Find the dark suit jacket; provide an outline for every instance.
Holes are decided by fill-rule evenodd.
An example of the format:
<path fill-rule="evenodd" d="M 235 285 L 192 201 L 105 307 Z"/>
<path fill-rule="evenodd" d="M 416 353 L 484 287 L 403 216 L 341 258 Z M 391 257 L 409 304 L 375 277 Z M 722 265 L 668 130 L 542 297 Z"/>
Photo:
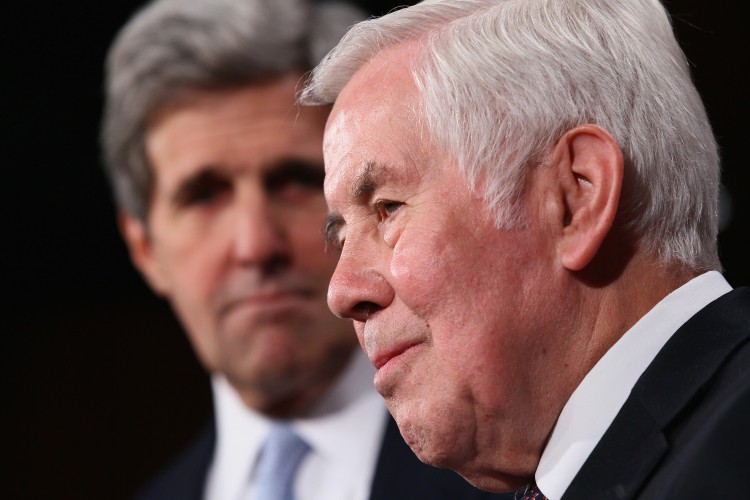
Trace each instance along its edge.
<path fill-rule="evenodd" d="M 650 499 L 658 500 L 729 499 L 750 498 L 750 289 L 737 289 L 711 303 L 684 324 L 667 343 L 638 381 L 625 404 L 564 495 L 563 500 Z"/>
<path fill-rule="evenodd" d="M 374 477 L 370 500 L 469 500 L 512 499 L 512 496 L 507 496 L 492 494 L 474 488 L 453 471 L 433 468 L 420 462 L 403 440 L 393 419 L 389 418 L 388 424 L 380 452 Z M 200 500 L 202 495 L 215 443 L 215 430 L 212 423 L 198 437 L 184 453 L 135 498 L 139 500 Z"/>

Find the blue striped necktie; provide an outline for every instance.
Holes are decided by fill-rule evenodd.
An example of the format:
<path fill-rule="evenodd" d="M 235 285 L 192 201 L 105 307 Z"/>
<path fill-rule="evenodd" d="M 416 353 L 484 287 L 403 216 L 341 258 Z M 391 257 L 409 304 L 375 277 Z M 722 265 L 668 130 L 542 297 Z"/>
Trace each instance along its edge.
<path fill-rule="evenodd" d="M 257 468 L 255 500 L 294 500 L 293 487 L 295 475 L 302 460 L 310 448 L 308 444 L 294 432 L 287 423 L 276 423 L 272 425 L 271 430 L 263 446 Z"/>

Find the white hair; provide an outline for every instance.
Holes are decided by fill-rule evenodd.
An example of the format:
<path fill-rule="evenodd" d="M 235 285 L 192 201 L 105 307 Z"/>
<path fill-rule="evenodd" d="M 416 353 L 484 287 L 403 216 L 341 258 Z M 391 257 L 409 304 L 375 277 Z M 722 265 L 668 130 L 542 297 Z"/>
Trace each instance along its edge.
<path fill-rule="evenodd" d="M 483 179 L 483 193 L 501 228 L 523 224 L 522 191 L 529 169 L 537 164 L 568 129 L 587 123 L 597 124 L 609 132 L 617 142 L 625 157 L 625 177 L 618 219 L 635 238 L 640 249 L 667 262 L 681 262 L 697 270 L 720 269 L 716 241 L 718 221 L 719 159 L 716 143 L 701 99 L 691 80 L 687 62 L 674 36 L 668 15 L 659 0 L 427 0 L 419 4 L 355 26 L 314 71 L 301 99 L 306 103 L 332 103 L 356 71 L 384 49 L 410 41 L 420 41 L 421 50 L 411 70 L 422 99 L 422 111 L 433 140 L 454 156 L 470 187 L 476 189 Z"/>

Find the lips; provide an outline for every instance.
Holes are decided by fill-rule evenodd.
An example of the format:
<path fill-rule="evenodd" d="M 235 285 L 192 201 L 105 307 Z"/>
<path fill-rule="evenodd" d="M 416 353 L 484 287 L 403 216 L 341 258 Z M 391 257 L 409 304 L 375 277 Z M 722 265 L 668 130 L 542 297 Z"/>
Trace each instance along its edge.
<path fill-rule="evenodd" d="M 314 298 L 314 294 L 311 290 L 305 289 L 273 289 L 275 290 L 257 291 L 243 294 L 225 302 L 218 312 L 223 316 L 234 310 L 248 308 L 263 310 L 292 307 L 296 304 L 305 303 Z"/>
<path fill-rule="evenodd" d="M 371 357 L 371 361 L 374 367 L 379 370 L 381 368 L 393 359 L 399 356 L 418 344 L 417 342 L 406 342 L 384 350 L 377 352 Z"/>

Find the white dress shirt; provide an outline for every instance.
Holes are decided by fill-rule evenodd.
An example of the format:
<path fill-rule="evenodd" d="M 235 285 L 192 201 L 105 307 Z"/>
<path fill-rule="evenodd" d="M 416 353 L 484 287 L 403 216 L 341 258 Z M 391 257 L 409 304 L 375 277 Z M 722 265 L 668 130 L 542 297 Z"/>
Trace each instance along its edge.
<path fill-rule="evenodd" d="M 296 476 L 294 489 L 297 500 L 368 500 L 379 452 L 387 421 L 387 410 L 373 386 L 374 369 L 360 350 L 356 349 L 346 369 L 323 399 L 316 404 L 308 417 L 291 421 L 292 428 L 309 444 L 311 449 L 302 462 Z M 217 442 L 206 485 L 205 500 L 252 500 L 254 492 L 254 475 L 258 457 L 271 424 L 269 419 L 247 408 L 223 376 L 214 376 L 212 380 L 216 416 Z"/>
<path fill-rule="evenodd" d="M 720 273 L 713 271 L 698 276 L 668 295 L 644 316 L 615 343 L 584 378 L 564 407 L 543 453 L 534 478 L 541 492 L 551 500 L 559 500 L 623 406 L 634 385 L 672 335 L 690 318 L 708 304 L 732 289 Z"/>

